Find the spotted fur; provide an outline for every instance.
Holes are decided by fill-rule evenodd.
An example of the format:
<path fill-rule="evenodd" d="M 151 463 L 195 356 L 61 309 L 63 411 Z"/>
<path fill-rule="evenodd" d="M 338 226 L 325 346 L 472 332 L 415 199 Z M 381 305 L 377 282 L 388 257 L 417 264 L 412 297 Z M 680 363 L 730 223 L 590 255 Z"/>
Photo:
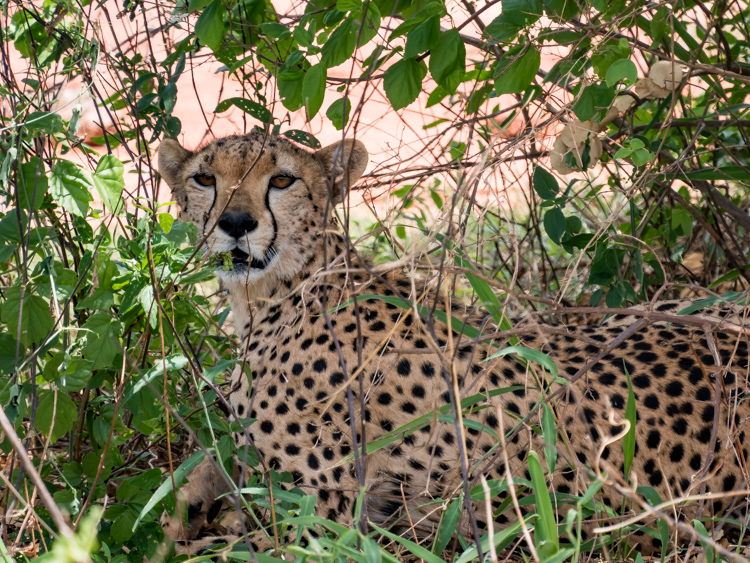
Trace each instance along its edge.
<path fill-rule="evenodd" d="M 638 319 L 630 316 L 600 327 L 570 326 L 523 334 L 522 345 L 543 351 L 553 358 L 564 384 L 510 356 L 484 361 L 507 343 L 477 344 L 440 322 L 429 323 L 415 311 L 379 299 L 353 299 L 354 294 L 409 298 L 461 318 L 463 309 L 426 281 L 413 279 L 403 269 L 376 276 L 367 262 L 358 258 L 340 234 L 331 231 L 331 207 L 363 172 L 368 155 L 360 142 L 346 141 L 335 160 L 336 145 L 311 153 L 282 138 L 252 135 L 223 138 L 196 152 L 188 152 L 173 141 L 165 141 L 159 151 L 159 167 L 181 207 L 181 218 L 195 223 L 208 236 L 206 246 L 212 252 L 240 248 L 254 258 L 265 259 L 273 247 L 273 258 L 261 269 L 250 267 L 219 275 L 228 290 L 242 346 L 241 357 L 252 373 L 252 385 L 241 366 L 232 373 L 231 405 L 238 420 L 255 419 L 246 429 L 269 466 L 292 473 L 295 485 L 317 496 L 317 514 L 351 527 L 359 483 L 352 457 L 354 443 L 372 442 L 451 402 L 450 382 L 460 399 L 484 394 L 465 417 L 484 427 L 466 423 L 459 437 L 453 425 L 434 418 L 366 457 L 366 519 L 389 526 L 409 511 L 417 533 L 430 533 L 441 515 L 431 500 L 455 496 L 462 484 L 459 440 L 463 443 L 473 484 L 481 473 L 496 480 L 506 477 L 501 431 L 519 428 L 505 444 L 510 472 L 527 479 L 527 456 L 532 449 L 544 456 L 537 403 L 549 395 L 560 435 L 558 464 L 549 481 L 558 493 L 581 495 L 599 474 L 606 482 L 598 498 L 618 515 L 624 500 L 616 485 L 624 470 L 622 437 L 629 378 L 637 401 L 636 452 L 629 483 L 652 486 L 664 500 L 705 492 L 722 493 L 747 489 L 748 335 L 741 322 L 712 328 L 713 352 L 703 327 L 684 322 L 646 324 L 611 350 L 612 343 Z M 198 522 L 224 487 L 204 475 L 183 490 Z M 728 496 L 707 501 L 702 516 L 747 518 L 746 498 Z M 224 212 L 249 213 L 259 225 L 238 240 L 216 227 Z M 502 493 L 492 500 L 495 525 L 501 527 L 517 518 Z M 641 530 L 628 539 L 646 552 L 661 545 Z M 275 174 L 292 174 L 297 180 L 288 188 L 279 191 L 268 184 Z M 670 518 L 693 518 L 697 503 L 669 510 Z M 199 186 L 190 178 L 200 172 L 217 178 L 214 190 Z M 592 517 L 601 526 L 618 520 L 599 506 Z M 351 383 L 355 423 L 351 424 L 347 385 Z M 466 314 L 462 319 L 478 327 L 482 319 Z M 179 535 L 175 523 L 167 518 L 168 534 Z M 239 433 L 234 438 L 241 445 L 246 438 Z M 398 525 L 412 528 L 403 518 Z"/>

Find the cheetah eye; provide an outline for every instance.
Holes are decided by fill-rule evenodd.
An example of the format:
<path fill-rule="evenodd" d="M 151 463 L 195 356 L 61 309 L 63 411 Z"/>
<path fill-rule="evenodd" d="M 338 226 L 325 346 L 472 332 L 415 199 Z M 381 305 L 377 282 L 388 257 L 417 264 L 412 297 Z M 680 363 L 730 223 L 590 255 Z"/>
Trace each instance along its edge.
<path fill-rule="evenodd" d="M 273 187 L 281 189 L 286 188 L 293 184 L 296 179 L 295 177 L 284 175 L 278 175 L 272 177 L 270 181 Z"/>
<path fill-rule="evenodd" d="M 216 179 L 213 175 L 207 174 L 197 174 L 192 177 L 200 185 L 206 187 L 216 186 Z"/>

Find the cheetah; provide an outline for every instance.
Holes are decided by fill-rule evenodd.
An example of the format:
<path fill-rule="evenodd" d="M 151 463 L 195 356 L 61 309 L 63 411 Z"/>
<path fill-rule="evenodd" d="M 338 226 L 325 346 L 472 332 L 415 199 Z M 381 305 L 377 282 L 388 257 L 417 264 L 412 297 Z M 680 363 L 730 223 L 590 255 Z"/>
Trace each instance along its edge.
<path fill-rule="evenodd" d="M 159 170 L 180 208 L 180 219 L 198 225 L 208 256 L 231 256 L 232 268 L 217 268 L 217 274 L 228 293 L 241 345 L 240 357 L 249 370 L 238 364 L 231 374 L 231 417 L 246 429 L 233 435 L 239 447 L 250 439 L 268 466 L 292 474 L 294 486 L 317 496 L 316 514 L 348 527 L 356 525 L 355 506 L 362 485 L 366 488 L 363 505 L 365 521 L 429 535 L 440 516 L 433 499 L 448 499 L 486 479 L 529 479 L 528 458 L 532 450 L 543 456 L 542 401 L 552 410 L 558 435 L 556 466 L 546 479 L 558 495 L 582 495 L 594 481 L 601 479 L 603 506 L 595 505 L 590 519 L 600 526 L 615 523 L 625 514 L 642 513 L 641 497 L 627 499 L 639 485 L 651 486 L 670 507 L 662 510 L 676 527 L 700 514 L 710 529 L 711 518 L 747 521 L 748 457 L 748 330 L 743 318 L 676 316 L 651 324 L 648 316 L 629 316 L 601 326 L 526 327 L 516 345 L 545 352 L 554 362 L 553 374 L 515 354 L 496 355 L 510 343 L 471 337 L 469 327 L 488 326 L 485 319 L 456 302 L 429 278 L 414 277 L 398 267 L 377 269 L 358 254 L 335 228 L 333 211 L 364 171 L 369 157 L 362 142 L 350 139 L 312 152 L 283 137 L 254 134 L 221 138 L 194 153 L 167 139 L 158 148 Z M 182 490 L 189 506 L 189 521 L 181 527 L 170 516 L 164 519 L 165 532 L 172 538 L 195 535 L 226 486 L 205 459 Z M 492 524 L 477 503 L 474 516 L 481 525 L 502 528 L 518 520 L 506 490 L 492 498 Z M 622 438 L 629 426 L 624 416 L 630 388 L 636 404 L 635 451 L 629 475 L 625 477 Z M 635 526 L 626 540 L 644 553 L 664 547 L 647 529 Z M 679 499 L 713 493 L 709 501 L 679 503 Z M 563 518 L 569 507 L 560 499 L 557 513 Z M 470 534 L 469 516 L 462 518 L 463 533 Z M 362 445 L 384 443 L 363 455 Z M 686 542 L 684 532 L 674 532 L 672 540 Z M 584 528 L 584 538 L 592 536 L 593 524 Z M 642 518 L 638 523 L 653 526 L 653 518 Z M 461 404 L 463 417 L 453 416 Z"/>

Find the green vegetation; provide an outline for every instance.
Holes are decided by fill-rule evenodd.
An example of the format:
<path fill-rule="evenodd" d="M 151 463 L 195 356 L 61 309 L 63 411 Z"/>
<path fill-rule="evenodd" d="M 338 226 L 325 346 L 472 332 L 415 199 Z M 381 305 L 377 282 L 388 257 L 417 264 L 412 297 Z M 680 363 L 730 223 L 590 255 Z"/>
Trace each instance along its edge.
<path fill-rule="evenodd" d="M 478 561 L 478 554 L 527 553 L 544 562 L 580 561 L 590 556 L 615 559 L 628 555 L 619 539 L 628 529 L 607 533 L 597 545 L 580 537 L 581 520 L 604 506 L 596 480 L 582 496 L 548 494 L 549 472 L 563 467 L 554 445 L 558 433 L 551 410 L 543 411 L 546 459 L 528 457 L 530 480 L 473 482 L 470 494 L 480 508 L 511 485 L 522 504 L 536 504 L 538 513 L 476 542 L 456 533 L 464 497 L 433 500 L 444 516 L 429 540 L 420 544 L 378 527 L 347 529 L 314 515 L 315 495 L 281 486 L 291 475 L 264 470 L 251 451 L 235 452 L 232 433 L 241 429 L 224 416 L 222 386 L 237 357 L 229 308 L 198 248 L 201 232 L 175 218 L 175 207 L 162 196 L 152 160 L 159 140 L 183 133 L 175 105 L 188 89 L 201 92 L 188 78 L 199 64 L 218 63 L 218 77 L 237 86 L 243 95 L 202 102 L 206 118 L 236 110 L 246 130 L 271 131 L 316 148 L 315 128 L 294 129 L 280 107 L 353 137 L 366 120 L 373 90 L 404 116 L 417 141 L 409 143 L 409 161 L 383 161 L 362 184 L 377 201 L 390 189 L 387 217 L 342 213 L 353 239 L 378 262 L 414 254 L 454 269 L 451 289 L 485 309 L 498 330 L 510 330 L 504 308 L 548 310 L 553 305 L 618 307 L 707 289 L 739 299 L 750 285 L 750 63 L 750 9 L 745 1 L 527 0 L 312 0 L 292 9 L 272 0 L 207 0 L 91 2 L 6 0 L 0 4 L 0 306 L 0 560 L 132 562 L 169 560 L 158 515 L 175 507 L 174 489 L 209 450 L 231 471 L 235 453 L 257 471 L 247 476 L 242 501 L 281 552 L 252 555 L 243 544 L 232 546 L 229 560 L 269 562 L 296 555 L 299 561 Z M 695 519 L 696 545 L 711 561 L 730 558 Z M 522 360 L 556 371 L 545 356 L 509 347 L 496 355 L 525 352 Z M 124 44 L 106 34 L 123 19 L 137 32 Z M 80 83 L 82 95 L 61 105 L 62 84 Z M 438 228 L 440 248 L 419 248 L 421 236 Z M 650 533 L 668 544 L 669 528 L 663 519 Z M 93 135 L 80 134 L 85 120 L 107 126 Z M 568 502 L 567 518 L 556 523 L 552 506 Z M 636 443 L 631 432 L 621 440 L 631 461 Z M 638 424 L 630 388 L 626 420 Z M 637 490 L 652 506 L 661 502 L 647 487 Z M 440 420 L 454 421 L 449 408 Z"/>

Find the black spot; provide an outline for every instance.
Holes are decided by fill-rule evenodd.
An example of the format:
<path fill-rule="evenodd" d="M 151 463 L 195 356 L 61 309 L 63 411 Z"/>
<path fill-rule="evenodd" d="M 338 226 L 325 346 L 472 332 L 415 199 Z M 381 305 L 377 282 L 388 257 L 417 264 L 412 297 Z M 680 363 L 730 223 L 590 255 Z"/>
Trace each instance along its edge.
<path fill-rule="evenodd" d="M 661 441 L 661 437 L 660 433 L 656 430 L 652 430 L 648 435 L 647 440 L 647 446 L 651 449 L 657 449 Z"/>
<path fill-rule="evenodd" d="M 703 381 L 704 381 L 704 373 L 697 365 L 690 370 L 688 377 L 689 381 L 694 385 L 697 385 Z"/>
<path fill-rule="evenodd" d="M 312 345 L 313 341 L 310 337 L 302 342 L 300 346 L 302 350 L 307 350 Z"/>
<path fill-rule="evenodd" d="M 434 367 L 431 363 L 425 362 L 421 365 L 421 370 L 423 375 L 426 377 L 430 378 L 434 376 L 435 371 Z"/>
<path fill-rule="evenodd" d="M 487 415 L 487 416 L 485 420 L 487 425 L 491 428 L 493 429 L 497 429 L 499 424 L 498 420 L 495 414 L 491 412 Z"/>
<path fill-rule="evenodd" d="M 287 432 L 291 435 L 295 435 L 299 433 L 301 429 L 299 424 L 295 422 L 291 423 L 287 426 Z"/>
<path fill-rule="evenodd" d="M 288 413 L 289 412 L 289 408 L 287 404 L 285 403 L 280 403 L 275 409 L 277 414 L 282 416 Z"/>
<path fill-rule="evenodd" d="M 340 372 L 335 372 L 329 377 L 329 381 L 330 385 L 335 387 L 340 385 L 344 382 L 345 378 L 344 379 L 344 374 Z"/>
<path fill-rule="evenodd" d="M 324 333 L 320 335 L 315 339 L 316 344 L 321 345 L 323 345 L 328 342 L 330 336 L 326 333 Z"/>
<path fill-rule="evenodd" d="M 697 438 L 701 443 L 706 444 L 710 442 L 712 431 L 712 427 L 706 426 L 698 433 Z"/>
<path fill-rule="evenodd" d="M 303 382 L 305 388 L 309 389 L 313 389 L 314 385 L 314 381 L 313 379 L 308 377 L 309 378 L 305 378 Z"/>
<path fill-rule="evenodd" d="M 261 431 L 265 433 L 266 434 L 270 434 L 273 430 L 274 427 L 272 422 L 269 420 L 265 420 L 261 422 L 260 427 Z"/>
<path fill-rule="evenodd" d="M 736 483 L 736 477 L 733 475 L 728 475 L 724 478 L 723 483 L 723 489 L 726 493 L 727 492 L 733 491 Z"/>
<path fill-rule="evenodd" d="M 408 414 L 413 414 L 416 412 L 416 408 L 414 404 L 410 402 L 406 402 L 401 405 L 402 412 L 403 411 Z"/>
<path fill-rule="evenodd" d="M 370 325 L 370 330 L 374 332 L 379 332 L 384 330 L 386 325 L 383 321 L 378 321 Z"/>
<path fill-rule="evenodd" d="M 301 450 L 300 449 L 297 445 L 293 444 L 288 444 L 285 448 L 285 452 L 289 455 L 295 456 L 299 454 Z"/>
<path fill-rule="evenodd" d="M 386 392 L 384 392 L 379 395 L 377 399 L 378 403 L 385 406 L 389 405 L 392 402 L 392 398 L 390 394 Z"/>
<path fill-rule="evenodd" d="M 625 401 L 622 395 L 616 393 L 611 397 L 610 402 L 613 408 L 619 409 L 623 409 L 625 405 Z"/>
<path fill-rule="evenodd" d="M 404 376 L 409 376 L 411 371 L 411 365 L 409 359 L 402 359 L 397 366 L 397 371 L 399 375 Z"/>
<path fill-rule="evenodd" d="M 419 398 L 424 398 L 425 396 L 425 391 L 424 387 L 418 384 L 417 384 L 412 387 L 412 393 L 414 397 Z"/>
<path fill-rule="evenodd" d="M 617 379 L 615 373 L 608 372 L 599 376 L 598 380 L 602 385 L 609 386 L 614 385 Z"/>
<path fill-rule="evenodd" d="M 659 401 L 657 396 L 653 394 L 644 397 L 644 405 L 648 408 L 656 411 L 659 407 Z"/>
<path fill-rule="evenodd" d="M 311 453 L 310 453 L 307 460 L 309 468 L 315 470 L 319 469 L 319 461 L 315 454 Z"/>
<path fill-rule="evenodd" d="M 672 428 L 675 433 L 679 435 L 684 435 L 687 433 L 688 421 L 684 418 L 680 417 L 673 422 Z"/>
<path fill-rule="evenodd" d="M 707 386 L 701 386 L 696 393 L 696 400 L 701 401 L 707 401 L 711 399 L 712 395 L 711 389 Z"/>
<path fill-rule="evenodd" d="M 344 327 L 344 331 L 347 333 L 350 333 L 356 330 L 356 323 L 351 323 Z"/>
<path fill-rule="evenodd" d="M 422 471 L 426 468 L 423 464 L 416 460 L 412 458 L 413 459 L 409 459 L 408 463 L 410 467 L 414 469 L 420 471 Z"/>
<path fill-rule="evenodd" d="M 329 447 L 325 447 L 323 450 L 323 456 L 326 460 L 330 461 L 333 460 L 335 454 L 333 449 Z"/>
<path fill-rule="evenodd" d="M 316 360 L 313 364 L 313 370 L 319 373 L 325 371 L 327 367 L 327 363 L 326 360 L 321 358 L 321 359 Z"/>
<path fill-rule="evenodd" d="M 308 402 L 305 398 L 301 397 L 296 400 L 295 405 L 296 409 L 300 411 L 304 410 L 308 403 Z"/>
<path fill-rule="evenodd" d="M 451 445 L 455 443 L 455 435 L 449 432 L 445 432 L 442 438 L 444 442 L 448 445 Z"/>
<path fill-rule="evenodd" d="M 678 380 L 673 380 L 666 386 L 665 391 L 668 395 L 674 397 L 678 397 L 682 396 L 683 390 L 683 384 Z"/>
<path fill-rule="evenodd" d="M 663 479 L 663 475 L 661 471 L 660 470 L 656 470 L 649 478 L 649 482 L 653 487 L 657 487 L 658 486 L 662 483 Z"/>
<path fill-rule="evenodd" d="M 713 404 L 709 404 L 704 407 L 702 414 L 702 420 L 705 422 L 713 422 L 715 409 Z"/>
<path fill-rule="evenodd" d="M 684 447 L 680 444 L 676 444 L 672 449 L 670 453 L 670 460 L 675 463 L 679 462 L 683 459 L 684 455 Z"/>
<path fill-rule="evenodd" d="M 300 375 L 302 373 L 303 369 L 303 365 L 299 363 L 295 363 L 292 368 L 292 373 L 296 376 Z"/>
<path fill-rule="evenodd" d="M 632 378 L 632 382 L 634 387 L 642 389 L 649 388 L 651 383 L 649 375 L 640 375 Z"/>

